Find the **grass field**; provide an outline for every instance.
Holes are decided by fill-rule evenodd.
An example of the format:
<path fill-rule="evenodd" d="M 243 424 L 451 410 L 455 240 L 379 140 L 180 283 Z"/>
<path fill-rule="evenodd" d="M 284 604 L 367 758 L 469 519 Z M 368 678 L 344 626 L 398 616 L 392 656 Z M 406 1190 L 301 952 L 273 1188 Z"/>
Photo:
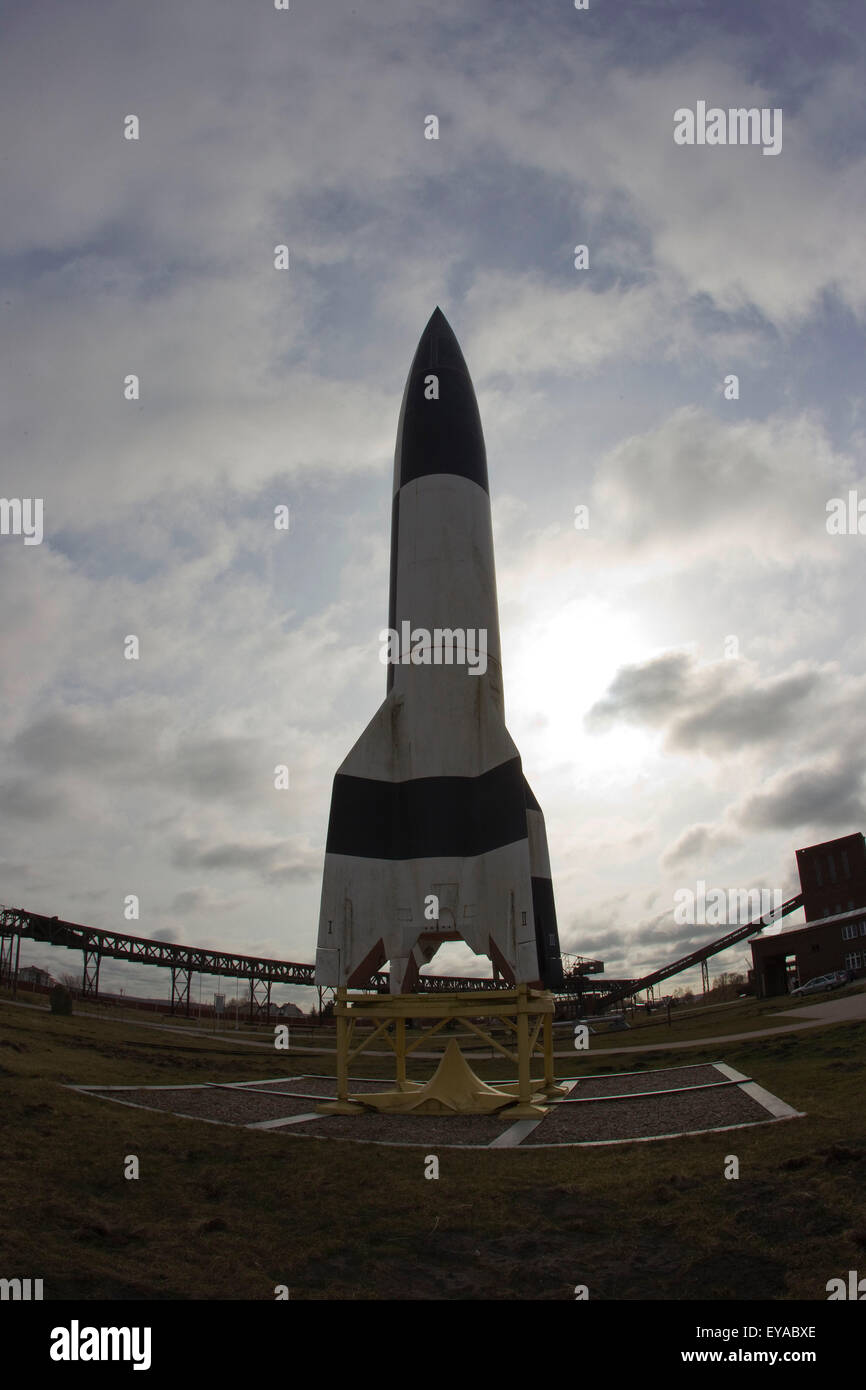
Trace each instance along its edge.
<path fill-rule="evenodd" d="M 333 1056 L 276 1053 L 230 1037 L 172 1033 L 109 1019 L 62 1018 L 0 1000 L 0 1085 L 2 1089 L 0 1275 L 43 1278 L 46 1298 L 272 1299 L 277 1284 L 286 1284 L 293 1299 L 573 1299 L 576 1284 L 587 1284 L 592 1299 L 826 1299 L 826 1280 L 866 1266 L 866 1116 L 863 1105 L 866 1023 L 845 1023 L 787 1035 L 655 1053 L 603 1054 L 605 1047 L 685 1040 L 772 1026 L 775 1001 L 746 1000 L 711 1013 L 594 1039 L 592 1052 L 559 1061 L 560 1076 L 725 1060 L 806 1114 L 808 1118 L 714 1135 L 597 1149 L 441 1151 L 439 1181 L 424 1179 L 424 1150 L 383 1148 L 231 1128 L 118 1106 L 65 1090 L 63 1084 L 178 1084 L 318 1072 L 333 1075 Z M 507 1063 L 473 1064 L 487 1080 L 507 1073 Z M 723 1178 L 727 1154 L 739 1157 L 740 1180 Z M 123 1178 L 124 1158 L 139 1156 L 140 1179 Z M 391 1074 L 385 1061 L 369 1060 L 364 1075 Z"/>

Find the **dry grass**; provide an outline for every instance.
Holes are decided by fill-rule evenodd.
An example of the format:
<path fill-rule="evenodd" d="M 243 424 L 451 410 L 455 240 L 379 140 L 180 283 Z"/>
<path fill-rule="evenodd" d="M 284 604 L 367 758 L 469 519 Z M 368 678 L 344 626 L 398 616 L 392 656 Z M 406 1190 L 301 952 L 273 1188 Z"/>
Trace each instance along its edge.
<path fill-rule="evenodd" d="M 866 1024 L 848 1023 L 775 1038 L 661 1054 L 581 1057 L 561 1065 L 562 1073 L 630 1070 L 725 1059 L 807 1114 L 806 1120 L 667 1142 L 588 1150 L 441 1152 L 439 1181 L 424 1180 L 424 1150 L 379 1148 L 228 1128 L 106 1104 L 64 1089 L 62 1083 L 171 1084 L 333 1071 L 333 1059 L 306 1053 L 293 1057 L 229 1041 L 143 1029 L 123 1022 L 57 1017 L 0 1001 L 0 1083 L 3 1089 L 2 1275 L 44 1278 L 46 1298 L 272 1299 L 275 1284 L 288 1284 L 292 1298 L 431 1298 L 572 1299 L 574 1284 L 587 1283 L 594 1299 L 826 1299 L 826 1281 L 866 1261 L 866 1126 L 862 1098 L 866 1053 Z M 123 1179 L 124 1158 L 133 1153 L 141 1160 L 139 1181 Z M 738 1182 L 723 1179 L 725 1157 L 734 1152 L 741 1162 Z M 388 1074 L 387 1063 L 369 1059 L 364 1075 Z M 499 1063 L 477 1067 L 489 1080 L 508 1071 Z"/>

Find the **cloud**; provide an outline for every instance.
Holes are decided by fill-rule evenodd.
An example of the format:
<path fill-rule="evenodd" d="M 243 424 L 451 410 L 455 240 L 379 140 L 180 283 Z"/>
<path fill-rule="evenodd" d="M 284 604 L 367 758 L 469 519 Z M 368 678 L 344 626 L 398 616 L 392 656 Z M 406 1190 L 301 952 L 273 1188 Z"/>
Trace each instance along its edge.
<path fill-rule="evenodd" d="M 798 829 L 802 827 L 818 827 L 846 831 L 862 823 L 866 817 L 866 791 L 863 786 L 866 764 L 862 756 L 853 762 L 824 764 L 816 763 L 792 770 L 781 771 L 769 779 L 765 789 L 746 798 L 739 811 L 739 819 L 744 826 L 756 829 Z"/>
<path fill-rule="evenodd" d="M 645 663 L 620 669 L 605 697 L 591 708 L 584 721 L 590 730 L 602 730 L 620 720 L 657 726 L 668 720 L 672 709 L 683 697 L 684 689 L 690 674 L 690 659 L 686 653 L 666 653 Z"/>
<path fill-rule="evenodd" d="M 734 551 L 748 551 L 756 558 L 792 565 L 806 554 L 831 565 L 839 558 L 839 548 L 826 533 L 827 499 L 841 495 L 856 476 L 852 459 L 835 451 L 819 420 L 808 416 L 723 421 L 697 405 L 679 407 L 659 425 L 620 442 L 606 456 L 597 473 L 595 492 L 597 521 L 611 538 L 641 553 L 663 552 L 680 568 L 700 558 L 706 562 L 707 546 L 718 545 L 720 560 L 728 560 Z"/>
<path fill-rule="evenodd" d="M 66 796 L 60 791 L 50 789 L 42 785 L 35 779 L 16 778 L 0 786 L 0 805 L 4 814 L 14 819 L 39 821 L 43 822 L 53 817 L 68 813 L 69 806 Z"/>
<path fill-rule="evenodd" d="M 695 859 L 706 861 L 712 854 L 737 843 L 737 837 L 732 832 L 710 824 L 695 824 L 686 829 L 668 849 L 664 851 L 661 857 L 661 863 L 664 868 L 671 869 Z"/>
<path fill-rule="evenodd" d="M 194 840 L 184 840 L 176 844 L 170 857 L 175 866 L 184 870 L 189 869 L 251 872 L 269 883 L 309 881 L 321 874 L 322 863 L 320 851 L 307 846 L 292 845 L 282 841 L 250 840 L 207 844 Z"/>
<path fill-rule="evenodd" d="M 24 814 L 33 814 L 28 808 L 47 806 L 52 796 L 45 778 L 67 775 L 170 788 L 199 801 L 250 802 L 262 794 L 262 787 L 271 771 L 259 741 L 249 736 L 184 737 L 177 731 L 167 735 L 163 719 L 155 712 L 138 712 L 121 706 L 103 714 L 80 710 L 57 711 L 35 719 L 13 738 L 10 749 L 13 758 L 44 778 L 40 786 L 18 780 L 12 786 L 5 805 Z"/>
<path fill-rule="evenodd" d="M 836 670 L 799 662 L 790 672 L 762 679 L 754 665 L 744 660 L 726 660 L 701 667 L 692 655 L 674 651 L 619 670 L 605 696 L 590 709 L 584 722 L 590 731 L 603 731 L 621 721 L 665 730 L 667 747 L 674 751 L 701 751 L 715 756 L 753 745 L 766 745 L 778 742 L 815 712 L 816 708 L 831 697 Z"/>
<path fill-rule="evenodd" d="M 311 959 L 331 777 L 383 695 L 377 636 L 386 615 L 391 458 L 402 386 L 420 328 L 437 300 L 453 320 L 476 378 L 490 453 L 509 706 L 522 722 L 518 744 L 547 817 L 564 938 L 581 954 L 607 954 L 620 975 L 677 954 L 677 933 L 644 913 L 670 898 L 658 872 L 735 847 L 759 864 L 789 857 L 792 817 L 818 837 L 862 817 L 861 538 L 826 536 L 826 500 L 862 483 L 864 161 L 858 123 L 859 10 L 814 4 L 795 27 L 747 6 L 632 4 L 609 26 L 604 11 L 483 5 L 474 13 L 455 0 L 293 7 L 292 16 L 211 0 L 164 7 L 157 24 L 142 5 L 47 1 L 9 18 L 0 111 L 6 136 L 0 321 L 14 343 L 0 408 L 5 494 L 44 497 L 46 533 L 40 548 L 0 537 L 0 809 L 5 871 L 31 905 L 116 924 L 125 894 L 142 893 L 142 934 L 221 932 L 223 946 Z M 700 98 L 725 105 L 784 105 L 784 151 L 676 148 L 672 112 Z M 274 503 L 291 503 L 292 533 L 273 533 Z M 716 661 L 729 632 L 740 633 L 743 658 Z M 141 115 L 141 141 L 122 140 L 123 115 Z M 140 635 L 141 661 L 123 661 L 123 635 Z M 423 140 L 426 112 L 441 114 L 441 140 Z M 572 529 L 576 502 L 590 503 L 590 531 Z M 740 401 L 721 398 L 726 373 L 740 375 Z M 273 766 L 286 762 L 292 787 L 275 792 Z M 589 245 L 590 270 L 573 269 L 574 244 Z M 273 269 L 274 245 L 290 246 L 290 270 Z M 140 400 L 122 399 L 126 374 L 140 376 Z"/>

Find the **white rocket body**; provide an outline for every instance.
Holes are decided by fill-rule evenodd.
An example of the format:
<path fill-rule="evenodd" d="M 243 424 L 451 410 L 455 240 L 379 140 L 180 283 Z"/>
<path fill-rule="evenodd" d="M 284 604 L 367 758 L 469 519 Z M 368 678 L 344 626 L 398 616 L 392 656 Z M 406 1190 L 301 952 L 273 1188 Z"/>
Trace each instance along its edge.
<path fill-rule="evenodd" d="M 557 986 L 562 977 L 544 818 L 523 776 L 519 753 L 505 726 L 496 586 L 484 440 L 471 380 L 452 330 L 437 308 L 423 334 L 406 384 L 397 436 L 392 527 L 389 629 L 404 638 L 396 664 L 389 664 L 387 697 L 335 775 L 326 852 L 316 966 L 317 985 L 362 987 L 389 960 L 391 993 L 411 992 L 421 969 L 443 941 L 463 939 L 475 953 L 489 956 L 506 981 Z M 469 659 L 460 661 L 462 633 Z"/>

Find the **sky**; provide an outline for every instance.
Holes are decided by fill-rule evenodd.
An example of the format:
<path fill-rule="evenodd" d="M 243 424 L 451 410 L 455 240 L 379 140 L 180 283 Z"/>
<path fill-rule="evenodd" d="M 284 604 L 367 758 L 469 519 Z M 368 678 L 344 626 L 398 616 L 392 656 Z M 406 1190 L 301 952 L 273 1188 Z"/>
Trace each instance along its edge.
<path fill-rule="evenodd" d="M 591 0 L 380 2 L 242 0 L 46 0 L 31 7 L 0 2 L 3 217 L 0 221 L 0 497 L 43 499 L 42 543 L 0 534 L 0 902 L 106 929 L 289 960 L 313 960 L 332 775 L 385 696 L 378 635 L 386 625 L 393 451 L 402 389 L 421 330 L 438 303 L 454 328 L 474 379 L 487 445 L 500 609 L 507 723 L 546 818 L 562 949 L 604 960 L 608 976 L 638 976 L 720 934 L 718 926 L 674 921 L 675 894 L 699 886 L 796 892 L 795 848 L 866 828 L 866 637 L 861 620 L 866 538 L 827 531 L 831 499 L 866 503 L 864 376 L 866 174 L 865 13 L 860 1 Z M 675 143 L 675 113 L 699 106 L 775 111 L 783 146 Z M 105 962 L 103 987 L 164 996 L 166 972 Z M 24 943 L 21 961 L 77 973 L 79 957 Z M 488 962 L 446 945 L 432 968 L 486 975 Z M 710 962 L 713 971 L 745 968 L 743 945 Z M 274 991 L 310 1007 L 309 990 Z M 289 507 L 289 530 L 274 527 L 278 506 Z"/>

